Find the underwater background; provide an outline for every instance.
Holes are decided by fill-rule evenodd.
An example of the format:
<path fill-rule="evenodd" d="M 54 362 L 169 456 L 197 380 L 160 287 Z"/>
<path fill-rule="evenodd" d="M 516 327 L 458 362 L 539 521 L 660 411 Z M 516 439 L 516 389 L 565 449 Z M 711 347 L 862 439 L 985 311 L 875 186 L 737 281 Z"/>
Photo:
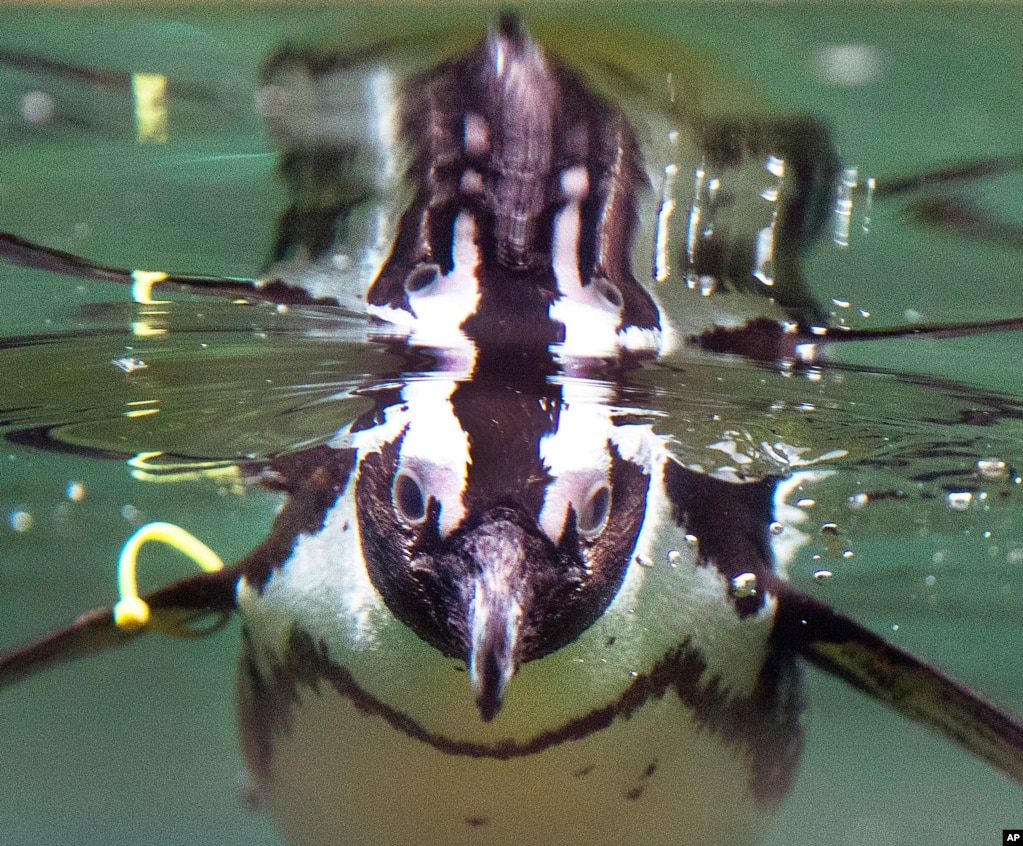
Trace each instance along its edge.
<path fill-rule="evenodd" d="M 0 447 L 0 645 L 11 646 L 113 600 L 115 556 L 131 530 L 149 520 L 172 520 L 197 534 L 229 562 L 249 550 L 266 532 L 280 499 L 216 473 L 188 482 L 135 479 L 126 464 L 88 451 L 140 453 L 148 442 L 193 455 L 230 455 L 242 444 L 255 453 L 311 436 L 322 419 L 341 423 L 363 409 L 343 397 L 347 375 L 373 371 L 372 353 L 347 345 L 301 342 L 225 305 L 194 303 L 165 340 L 147 341 L 147 362 L 165 362 L 159 420 L 123 414 L 136 395 L 111 360 L 138 354 L 127 328 L 138 317 L 125 289 L 0 264 L 0 338 L 47 336 L 33 345 L 0 342 L 0 408 L 7 428 L 59 425 L 74 449 L 61 454 L 5 442 Z M 261 59 L 283 42 L 344 41 L 367 30 L 401 32 L 488 19 L 488 9 L 465 6 L 214 6 L 0 7 L 0 53 L 39 55 L 71 66 L 121 72 L 97 81 L 8 62 L 0 74 L 0 229 L 109 264 L 254 277 L 265 264 L 284 194 L 274 176 L 276 158 L 255 105 Z M 829 446 L 850 439 L 888 438 L 893 467 L 876 471 L 910 496 L 878 504 L 868 521 L 839 505 L 811 513 L 811 525 L 834 521 L 843 532 L 840 552 L 824 536 L 814 536 L 791 567 L 793 582 L 977 689 L 1015 714 L 1023 714 L 1023 505 L 1014 475 L 1023 471 L 1023 336 L 1005 333 L 968 339 L 895 341 L 838 349 L 834 357 L 856 367 L 921 374 L 911 383 L 849 371 L 840 406 L 813 408 L 811 384 L 794 387 L 766 368 L 763 391 L 782 390 L 793 413 L 811 419 Z M 632 28 L 699 49 L 749 96 L 780 112 L 809 113 L 827 120 L 844 160 L 866 177 L 911 173 L 947 162 L 1023 152 L 1023 5 L 993 3 L 791 4 L 635 4 L 559 6 L 565 17 L 598 21 L 607 38 Z M 277 844 L 270 822 L 247 806 L 232 701 L 239 635 L 236 621 L 212 638 L 191 642 L 150 636 L 125 649 L 41 674 L 0 694 L 0 844 Z M 1023 828 L 1023 792 L 1016 783 L 838 682 L 809 669 L 806 750 L 797 786 L 763 841 L 772 846 L 995 843 L 1003 828 Z M 848 248 L 826 240 L 807 257 L 805 272 L 815 296 L 854 326 L 982 320 L 1023 314 L 1022 243 L 987 243 L 908 223 L 896 203 L 874 208 L 867 234 L 856 208 Z M 968 476 L 979 459 L 1004 461 L 1005 473 L 975 479 L 969 500 L 951 499 L 930 466 L 897 463 L 921 442 L 948 448 L 929 456 Z M 142 71 L 171 79 L 166 138 L 153 137 L 124 87 L 126 75 Z M 1010 173 L 961 190 L 1006 221 L 1023 222 L 1023 178 Z M 150 588 L 188 572 L 174 555 L 153 551 L 142 566 Z M 668 420 L 693 413 L 685 385 L 672 383 L 659 401 Z M 848 492 L 878 482 L 848 475 Z M 719 401 L 735 402 L 725 378 Z M 812 576 L 824 566 L 834 574 L 822 582 Z"/>

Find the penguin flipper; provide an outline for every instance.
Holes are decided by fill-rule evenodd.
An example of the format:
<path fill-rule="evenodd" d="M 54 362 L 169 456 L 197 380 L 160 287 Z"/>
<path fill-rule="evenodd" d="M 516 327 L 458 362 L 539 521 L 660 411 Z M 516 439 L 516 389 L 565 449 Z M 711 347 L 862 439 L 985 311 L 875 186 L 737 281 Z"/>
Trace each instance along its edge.
<path fill-rule="evenodd" d="M 77 255 L 33 242 L 9 232 L 0 232 L 0 259 L 15 265 L 96 281 L 111 282 L 132 286 L 132 297 L 139 303 L 150 303 L 154 285 L 169 286 L 182 291 L 234 299 L 245 299 L 284 305 L 339 306 L 339 301 L 332 297 L 316 297 L 304 289 L 278 280 L 266 281 L 250 278 L 174 273 L 125 268 L 98 263 Z"/>
<path fill-rule="evenodd" d="M 1023 171 L 1023 154 L 1016 154 L 985 157 L 905 175 L 888 177 L 875 180 L 873 194 L 876 199 L 884 199 L 917 193 L 935 187 L 964 183 L 968 184 L 977 180 L 1009 173 Z"/>
<path fill-rule="evenodd" d="M 1006 175 L 1023 173 L 1023 154 L 1016 153 L 969 160 L 921 172 L 894 177 L 871 180 L 854 190 L 861 194 L 864 188 L 868 195 L 867 202 L 892 198 L 907 198 L 903 216 L 910 223 L 929 227 L 970 240 L 991 243 L 1008 249 L 1023 250 L 1023 223 L 1006 217 L 977 203 L 973 197 L 947 193 L 948 189 L 960 185 L 970 186 L 977 181 Z"/>
<path fill-rule="evenodd" d="M 188 637 L 202 636 L 219 628 L 235 608 L 235 588 L 241 569 L 237 565 L 215 572 L 207 572 L 171 583 L 143 597 L 151 612 L 150 622 L 135 628 L 120 627 L 115 621 L 113 607 L 96 608 L 85 613 L 68 625 L 39 639 L 0 653 L 0 689 L 54 666 L 91 654 L 106 651 L 126 644 L 143 634 L 156 631 Z M 196 627 L 197 623 L 211 614 L 220 614 L 222 619 L 204 627 Z"/>
<path fill-rule="evenodd" d="M 865 627 L 816 600 L 783 583 L 777 585 L 779 602 L 774 634 L 786 648 L 794 650 L 813 665 L 835 676 L 984 760 L 1023 786 L 1023 720 L 1007 713 L 933 667 L 887 641 Z"/>

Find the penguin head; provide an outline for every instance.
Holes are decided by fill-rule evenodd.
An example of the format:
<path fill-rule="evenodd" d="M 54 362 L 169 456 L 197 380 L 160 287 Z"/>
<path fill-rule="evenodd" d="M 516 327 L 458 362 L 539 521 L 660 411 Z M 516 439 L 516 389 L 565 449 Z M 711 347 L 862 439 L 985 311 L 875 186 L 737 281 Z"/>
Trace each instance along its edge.
<path fill-rule="evenodd" d="M 539 46 L 512 16 L 503 16 L 474 50 L 407 79 L 397 102 L 398 134 L 409 165 L 404 177 L 411 200 L 397 223 L 393 246 L 367 292 L 367 311 L 381 326 L 405 328 L 412 344 L 431 347 L 461 346 L 467 340 L 486 346 L 556 347 L 567 355 L 607 356 L 626 348 L 649 353 L 661 349 L 660 308 L 633 274 L 631 247 L 637 226 L 637 197 L 648 187 L 637 138 L 621 110 L 591 89 L 583 77 Z"/>
<path fill-rule="evenodd" d="M 559 401 L 545 402 L 516 391 L 480 391 L 467 382 L 451 397 L 450 418 L 443 425 L 409 409 L 408 424 L 397 437 L 362 457 L 355 493 L 363 555 L 371 580 L 392 613 L 443 654 L 464 660 L 481 717 L 489 722 L 500 710 L 509 681 L 521 664 L 551 653 L 574 640 L 603 614 L 621 586 L 643 521 L 649 477 L 644 468 L 620 455 L 608 431 L 591 427 L 590 450 L 603 456 L 583 467 L 560 466 L 544 457 L 560 429 L 581 429 L 567 424 Z M 453 420 L 463 427 L 468 453 L 451 450 L 446 462 L 436 439 L 422 439 L 422 431 L 449 431 Z"/>

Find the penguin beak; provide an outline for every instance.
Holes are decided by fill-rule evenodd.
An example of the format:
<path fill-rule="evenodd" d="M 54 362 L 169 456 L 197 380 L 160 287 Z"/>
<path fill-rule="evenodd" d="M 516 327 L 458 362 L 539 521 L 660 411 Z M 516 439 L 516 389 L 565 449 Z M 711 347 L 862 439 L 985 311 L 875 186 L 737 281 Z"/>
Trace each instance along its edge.
<path fill-rule="evenodd" d="M 467 598 L 468 668 L 477 706 L 484 721 L 490 722 L 501 708 L 505 690 L 519 663 L 522 624 L 531 594 L 527 573 L 526 532 L 516 524 L 504 519 L 482 525 L 467 535 L 464 541 L 463 551 L 471 561 L 473 576 Z"/>

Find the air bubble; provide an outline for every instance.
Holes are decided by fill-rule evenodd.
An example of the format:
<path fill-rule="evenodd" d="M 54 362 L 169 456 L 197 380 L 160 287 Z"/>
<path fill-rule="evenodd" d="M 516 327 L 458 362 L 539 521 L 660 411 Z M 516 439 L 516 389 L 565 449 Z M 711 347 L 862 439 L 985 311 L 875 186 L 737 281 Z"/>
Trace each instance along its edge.
<path fill-rule="evenodd" d="M 637 554 L 634 559 L 637 565 L 646 568 L 650 568 L 654 566 L 654 562 L 649 556 L 642 554 Z"/>
<path fill-rule="evenodd" d="M 986 458 L 977 460 L 976 464 L 976 468 L 979 475 L 985 478 L 992 479 L 997 479 L 1004 478 L 1007 474 L 1007 467 L 1005 462 L 996 458 Z"/>
<path fill-rule="evenodd" d="M 821 525 L 820 531 L 825 547 L 825 556 L 830 559 L 851 558 L 854 553 L 847 547 L 848 541 L 843 535 L 837 523 L 829 521 Z"/>
<path fill-rule="evenodd" d="M 833 572 L 829 570 L 825 569 L 820 569 L 813 572 L 813 577 L 816 581 L 820 582 L 828 579 L 833 576 Z"/>
<path fill-rule="evenodd" d="M 142 359 L 131 357 L 122 357 L 111 360 L 111 364 L 115 365 L 119 369 L 126 373 L 130 373 L 149 367 Z"/>
<path fill-rule="evenodd" d="M 852 495 L 848 499 L 848 505 L 850 509 L 857 510 L 865 506 L 869 501 L 869 495 L 865 493 L 862 492 Z"/>
<path fill-rule="evenodd" d="M 757 579 L 756 574 L 749 572 L 745 572 L 732 578 L 730 591 L 732 598 L 739 599 L 748 598 L 757 595 Z"/>
<path fill-rule="evenodd" d="M 678 566 L 682 558 L 682 553 L 678 550 L 672 549 L 667 552 L 667 560 L 670 567 L 674 568 Z"/>
<path fill-rule="evenodd" d="M 65 489 L 65 497 L 69 500 L 75 502 L 79 502 L 83 500 L 85 496 L 85 487 L 83 483 L 73 481 L 68 483 Z"/>
<path fill-rule="evenodd" d="M 27 124 L 43 124 L 51 121 L 55 113 L 55 104 L 53 98 L 43 91 L 34 90 L 26 93 L 22 96 L 20 103 L 20 110 L 22 118 Z"/>
<path fill-rule="evenodd" d="M 784 532 L 785 528 L 784 524 L 778 521 L 774 521 L 769 524 L 769 531 L 772 536 L 780 536 Z"/>
<path fill-rule="evenodd" d="M 15 532 L 22 533 L 29 531 L 32 527 L 34 520 L 33 516 L 29 511 L 22 509 L 14 509 L 9 513 L 8 522 L 10 526 Z"/>
<path fill-rule="evenodd" d="M 972 492 L 949 492 L 947 495 L 947 503 L 950 508 L 957 511 L 963 511 L 967 510 L 973 498 Z"/>

